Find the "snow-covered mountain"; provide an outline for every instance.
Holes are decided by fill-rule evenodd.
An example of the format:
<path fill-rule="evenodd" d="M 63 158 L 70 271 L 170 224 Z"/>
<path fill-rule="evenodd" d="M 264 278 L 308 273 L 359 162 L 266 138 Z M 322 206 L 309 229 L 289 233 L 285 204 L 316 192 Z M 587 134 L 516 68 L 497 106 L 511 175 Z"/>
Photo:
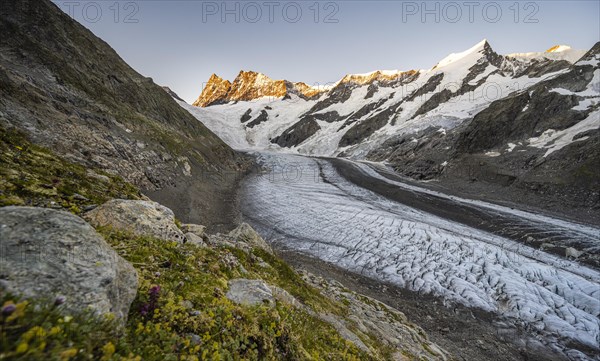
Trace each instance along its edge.
<path fill-rule="evenodd" d="M 447 56 L 430 69 L 401 71 L 376 71 L 371 73 L 348 75 L 329 88 L 312 88 L 303 83 L 295 83 L 284 80 L 273 80 L 260 73 L 242 71 L 232 83 L 215 75 L 211 77 L 194 105 L 205 108 L 185 107 L 189 110 L 233 147 L 263 149 L 282 149 L 312 155 L 336 155 L 342 152 L 346 155 L 362 157 L 394 135 L 421 130 L 431 126 L 438 126 L 448 130 L 469 119 L 493 102 L 564 72 L 586 52 L 563 46 L 554 47 L 543 53 L 514 54 L 503 56 L 496 53 L 487 41 L 483 40 L 468 50 Z"/>
<path fill-rule="evenodd" d="M 560 45 L 543 52 L 502 55 L 495 52 L 487 41 L 483 40 L 466 51 L 449 55 L 429 69 L 382 71 L 348 75 L 328 88 L 306 88 L 309 92 L 300 92 L 298 84 L 283 80 L 275 81 L 259 73 L 242 72 L 232 84 L 213 75 L 196 104 L 204 107 L 179 103 L 231 146 L 238 149 L 270 150 L 311 155 L 338 156 L 384 162 L 403 175 L 422 180 L 440 179 L 447 185 L 471 189 L 474 182 L 520 188 L 507 194 L 539 194 L 546 198 L 548 208 L 561 208 L 565 203 L 600 210 L 600 174 L 592 170 L 600 168 L 600 42 L 587 52 Z M 498 193 L 492 189 L 483 192 Z M 531 204 L 540 205 L 537 199 Z"/>

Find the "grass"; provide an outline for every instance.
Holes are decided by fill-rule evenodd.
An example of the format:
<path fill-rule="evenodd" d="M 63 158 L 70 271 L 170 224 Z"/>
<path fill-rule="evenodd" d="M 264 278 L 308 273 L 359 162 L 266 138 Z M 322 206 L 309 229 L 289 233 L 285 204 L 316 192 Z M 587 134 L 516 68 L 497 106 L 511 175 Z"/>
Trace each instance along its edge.
<path fill-rule="evenodd" d="M 26 139 L 24 135 L 17 131 L 0 127 L 0 194 L 0 206 L 21 205 L 60 208 L 70 211 L 75 214 L 81 214 L 83 209 L 87 206 L 101 204 L 112 198 L 131 199 L 139 199 L 141 195 L 138 189 L 117 176 L 98 170 L 91 171 L 83 166 L 69 162 L 55 155 L 47 149 L 34 145 Z"/>
<path fill-rule="evenodd" d="M 280 260 L 260 250 L 242 254 L 235 248 L 201 248 L 191 244 L 181 244 L 144 237 L 134 237 L 124 233 L 101 229 L 100 231 L 115 250 L 134 265 L 138 271 L 140 283 L 137 296 L 132 305 L 127 322 L 122 328 L 110 317 L 87 314 L 65 316 L 60 307 L 49 301 L 20 301 L 10 295 L 3 295 L 1 301 L 4 305 L 16 304 L 18 310 L 8 315 L 3 313 L 0 319 L 2 338 L 2 351 L 0 359 L 34 360 L 39 359 L 75 360 L 94 359 L 119 360 L 138 359 L 149 360 L 258 360 L 287 359 L 369 360 L 373 358 L 339 336 L 332 326 L 291 305 L 279 302 L 273 307 L 263 305 L 251 307 L 234 304 L 225 297 L 228 280 L 234 278 L 260 278 L 268 274 L 268 283 L 286 286 L 290 293 L 324 311 L 342 313 L 344 306 L 323 296 L 304 282 Z"/>
<path fill-rule="evenodd" d="M 348 303 L 328 298 L 308 284 L 282 260 L 261 249 L 249 251 L 227 247 L 203 248 L 190 244 L 181 244 L 145 237 L 139 237 L 103 228 L 98 230 L 115 250 L 136 268 L 139 278 L 138 292 L 125 324 L 111 315 L 100 316 L 89 313 L 71 314 L 54 300 L 40 299 L 25 300 L 0 291 L 0 360 L 307 360 L 356 360 L 389 359 L 392 350 L 373 337 L 361 333 L 361 339 L 374 350 L 375 355 L 369 355 L 341 337 L 332 326 L 304 310 L 279 301 L 275 306 L 263 305 L 251 307 L 234 304 L 225 297 L 229 280 L 236 278 L 262 279 L 269 284 L 279 286 L 316 312 L 331 314 L 343 318 L 348 315 Z M 68 162 L 44 148 L 32 144 L 20 132 L 0 128 L 0 206 L 21 205 L 61 208 L 80 215 L 87 206 L 102 203 L 113 198 L 139 199 L 141 195 L 135 187 L 116 176 Z"/>

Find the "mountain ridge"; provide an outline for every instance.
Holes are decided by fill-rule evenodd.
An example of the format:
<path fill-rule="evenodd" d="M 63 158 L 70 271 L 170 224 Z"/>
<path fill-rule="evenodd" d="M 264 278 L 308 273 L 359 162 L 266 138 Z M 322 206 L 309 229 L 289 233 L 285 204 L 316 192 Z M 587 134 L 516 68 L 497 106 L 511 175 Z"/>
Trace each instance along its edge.
<path fill-rule="evenodd" d="M 203 107 L 235 101 L 249 101 L 264 97 L 283 98 L 292 94 L 296 95 L 304 99 L 310 99 L 320 95 L 323 91 L 317 88 L 312 87 L 302 82 L 292 82 L 285 80 L 274 80 L 267 76 L 258 72 L 241 70 L 236 77 L 233 82 L 224 79 L 213 73 L 205 85 L 201 94 L 192 105 Z"/>
<path fill-rule="evenodd" d="M 465 184 L 476 182 L 489 191 L 511 187 L 516 189 L 509 194 L 519 194 L 531 204 L 548 209 L 559 209 L 565 204 L 581 208 L 581 217 L 592 219 L 593 209 L 600 206 L 595 186 L 598 181 L 588 170 L 600 159 L 593 151 L 585 156 L 583 149 L 593 150 L 600 121 L 595 112 L 600 104 L 600 71 L 595 50 L 599 45 L 585 52 L 561 46 L 551 48 L 552 52 L 499 55 L 487 41 L 483 40 L 465 51 L 449 55 L 428 69 L 400 72 L 394 71 L 365 73 L 357 77 L 347 76 L 314 99 L 306 99 L 293 95 L 217 104 L 202 108 L 179 103 L 235 148 L 247 150 L 272 150 L 319 156 L 334 156 L 384 162 L 403 175 L 420 180 L 436 180 L 467 191 Z M 584 182 L 560 173 L 560 169 L 569 169 L 586 175 Z M 474 166 L 484 172 L 483 176 L 468 176 Z M 525 188 L 534 188 L 535 192 L 523 193 Z"/>
<path fill-rule="evenodd" d="M 120 176 L 154 196 L 164 192 L 164 203 L 174 209 L 180 219 L 202 221 L 211 227 L 214 222 L 222 223 L 218 216 L 210 220 L 210 210 L 201 215 L 192 211 L 200 206 L 207 209 L 222 207 L 223 202 L 217 199 L 215 189 L 232 187 L 236 184 L 196 179 L 198 175 L 219 171 L 240 171 L 248 161 L 245 157 L 234 151 L 210 130 L 180 107 L 174 99 L 150 78 L 143 76 L 130 67 L 111 47 L 65 13 L 55 4 L 49 1 L 23 2 L 10 0 L 0 8 L 0 30 L 3 36 L 0 48 L 0 127 L 21 129 L 35 144 L 41 145 L 74 162 Z M 178 202 L 174 201 L 187 187 L 194 187 L 198 191 L 192 197 Z"/>
<path fill-rule="evenodd" d="M 358 85 L 368 85 L 375 82 L 384 83 L 390 83 L 408 74 L 428 71 L 449 65 L 471 54 L 482 52 L 487 56 L 489 61 L 499 63 L 501 58 L 513 58 L 513 61 L 541 60 L 565 60 L 572 63 L 585 54 L 585 50 L 576 50 L 567 45 L 555 45 L 542 52 L 516 53 L 501 55 L 494 51 L 487 39 L 484 39 L 463 52 L 450 54 L 435 64 L 432 68 L 403 70 L 376 70 L 366 73 L 352 73 L 344 75 L 341 79 L 332 84 L 310 86 L 303 82 L 293 82 L 286 80 L 274 80 L 262 73 L 250 70 L 241 70 L 233 81 L 226 80 L 213 73 L 203 87 L 201 94 L 192 105 L 201 107 L 222 104 L 232 101 L 251 101 L 263 97 L 284 98 L 293 94 L 305 99 L 315 99 L 341 84 Z"/>

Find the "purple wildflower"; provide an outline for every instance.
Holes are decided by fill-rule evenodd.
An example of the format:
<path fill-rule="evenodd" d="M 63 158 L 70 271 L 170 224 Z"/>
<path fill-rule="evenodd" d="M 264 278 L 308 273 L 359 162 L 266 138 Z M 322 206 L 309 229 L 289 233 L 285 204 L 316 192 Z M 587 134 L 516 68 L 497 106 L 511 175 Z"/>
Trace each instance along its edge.
<path fill-rule="evenodd" d="M 150 310 L 150 305 L 147 303 L 146 303 L 142 305 L 140 309 L 140 312 L 142 316 L 147 316 Z"/>
<path fill-rule="evenodd" d="M 160 290 L 161 290 L 160 286 L 156 285 L 152 287 L 151 287 L 149 291 L 148 292 L 149 296 L 149 300 L 148 303 L 143 304 L 140 309 L 140 314 L 143 316 L 147 316 L 153 314 L 155 309 L 158 307 L 158 301 L 160 294 Z"/>
<path fill-rule="evenodd" d="M 152 287 L 151 287 L 149 291 L 149 294 L 152 300 L 153 296 L 154 298 L 158 298 L 159 294 L 161 289 L 160 286 L 156 285 Z"/>
<path fill-rule="evenodd" d="M 16 310 L 16 306 L 13 304 L 9 304 L 4 306 L 3 306 L 1 310 L 2 315 L 7 316 L 11 314 Z"/>
<path fill-rule="evenodd" d="M 66 297 L 64 296 L 57 296 L 55 300 L 55 306 L 59 306 L 65 303 L 66 301 Z"/>

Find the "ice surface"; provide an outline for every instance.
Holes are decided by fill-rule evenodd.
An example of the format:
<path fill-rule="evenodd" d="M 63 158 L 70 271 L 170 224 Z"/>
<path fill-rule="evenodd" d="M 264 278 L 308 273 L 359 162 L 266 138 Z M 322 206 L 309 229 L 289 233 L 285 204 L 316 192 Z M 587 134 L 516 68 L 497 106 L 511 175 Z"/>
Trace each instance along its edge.
<path fill-rule="evenodd" d="M 261 162 L 270 169 L 269 173 L 249 179 L 244 186 L 243 208 L 245 217 L 272 241 L 350 270 L 420 292 L 433 293 L 447 300 L 498 313 L 516 322 L 523 322 L 546 341 L 564 349 L 564 339 L 572 339 L 597 349 L 600 338 L 600 272 L 483 231 L 443 219 L 389 200 L 342 179 L 327 160 L 284 154 L 261 153 Z M 600 233 L 597 229 L 477 201 L 454 198 L 458 202 L 467 202 L 497 212 L 507 212 L 550 228 L 598 242 Z M 366 175 L 375 177 L 379 174 L 361 163 Z"/>

